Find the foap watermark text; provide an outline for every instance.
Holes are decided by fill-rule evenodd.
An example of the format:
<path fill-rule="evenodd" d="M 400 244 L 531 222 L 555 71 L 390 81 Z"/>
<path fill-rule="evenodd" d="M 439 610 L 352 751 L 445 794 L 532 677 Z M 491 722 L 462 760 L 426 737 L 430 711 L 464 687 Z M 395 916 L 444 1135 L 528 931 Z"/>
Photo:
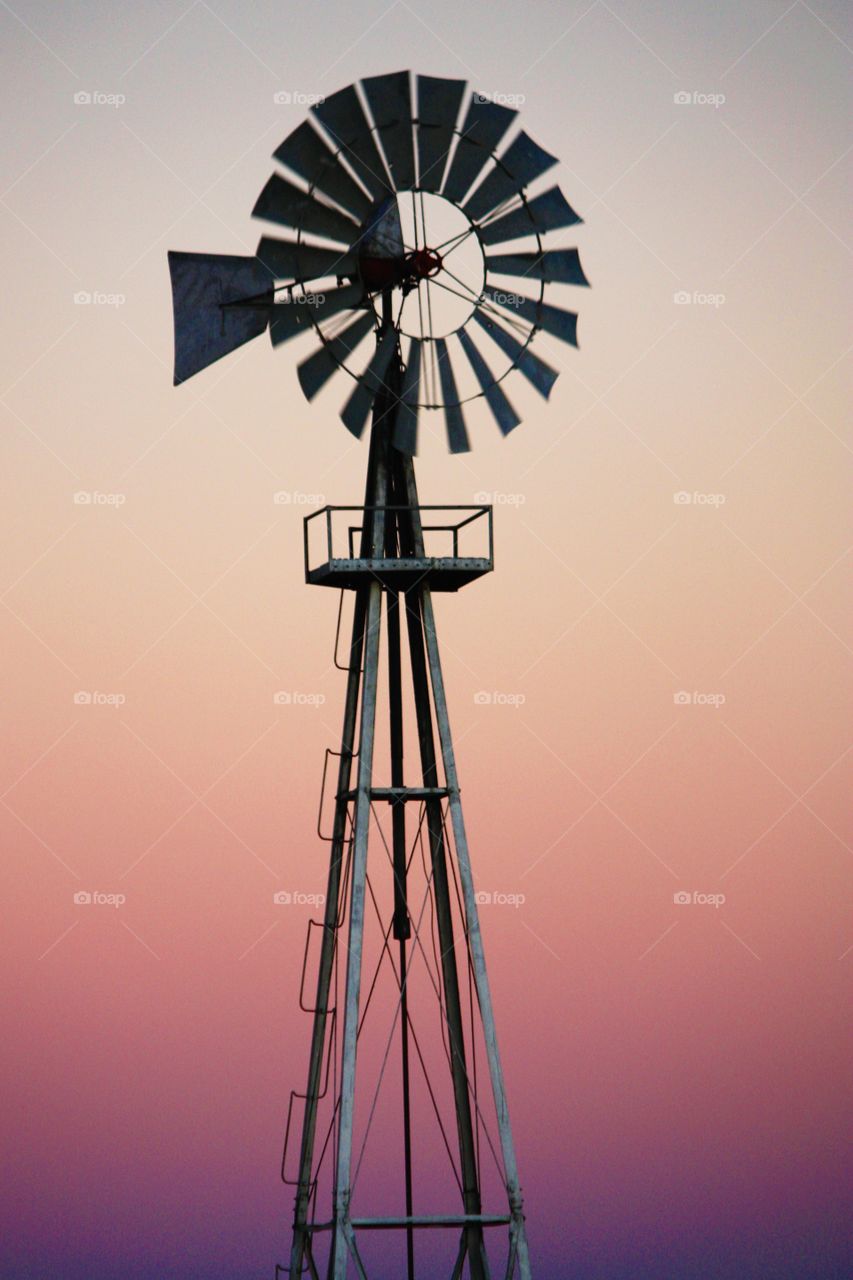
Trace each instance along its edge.
<path fill-rule="evenodd" d="M 681 690 L 674 693 L 673 701 L 676 706 L 709 706 L 718 709 L 726 703 L 726 695 L 720 692 L 706 692 Z"/>
<path fill-rule="evenodd" d="M 718 909 L 727 901 L 724 893 L 705 893 L 698 891 L 676 891 L 673 895 L 673 901 L 675 905 L 689 905 L 712 906 Z"/>
<path fill-rule="evenodd" d="M 675 491 L 673 495 L 673 504 L 678 505 L 688 505 L 718 507 L 725 505 L 727 499 L 725 494 L 694 491 Z"/>
<path fill-rule="evenodd" d="M 73 894 L 73 904 L 78 905 L 111 906 L 117 908 L 125 904 L 127 899 L 124 893 L 108 893 L 96 890 L 92 891 L 79 890 Z"/>
<path fill-rule="evenodd" d="M 726 295 L 722 293 L 715 293 L 696 291 L 678 290 L 673 295 L 673 302 L 677 305 L 685 305 L 708 306 L 717 308 L 725 304 Z"/>
<path fill-rule="evenodd" d="M 85 706 L 108 706 L 117 708 L 126 704 L 126 695 L 118 692 L 107 692 L 96 690 L 79 690 L 74 693 L 73 699 L 74 705 Z"/>
<path fill-rule="evenodd" d="M 481 690 L 474 694 L 473 702 L 477 705 L 492 705 L 509 706 L 518 708 L 526 702 L 526 697 L 525 693 L 495 690 L 491 691 Z"/>
<path fill-rule="evenodd" d="M 718 110 L 726 101 L 726 95 L 722 93 L 709 93 L 696 90 L 688 91 L 681 90 L 674 93 L 673 98 L 673 103 L 680 106 L 688 105 L 711 106 Z"/>
<path fill-rule="evenodd" d="M 517 909 L 526 902 L 526 894 L 501 891 L 476 891 L 475 900 L 479 906 L 487 905 L 492 906 L 508 906 Z"/>

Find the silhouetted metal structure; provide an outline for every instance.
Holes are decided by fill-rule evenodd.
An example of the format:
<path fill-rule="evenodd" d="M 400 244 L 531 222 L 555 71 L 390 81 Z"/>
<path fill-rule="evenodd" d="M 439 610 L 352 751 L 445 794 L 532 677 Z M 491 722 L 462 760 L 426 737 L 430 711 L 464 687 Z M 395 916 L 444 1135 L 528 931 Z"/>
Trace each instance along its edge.
<path fill-rule="evenodd" d="M 256 204 L 254 215 L 290 229 L 296 238 L 262 237 L 254 257 L 170 253 L 176 340 L 176 384 L 268 329 L 275 346 L 313 331 L 320 345 L 297 366 L 300 385 L 310 400 L 341 371 L 352 383 L 340 417 L 356 437 L 372 418 L 364 507 L 327 507 L 305 519 L 306 581 L 354 593 L 343 723 L 337 769 L 326 898 L 313 1005 L 313 1025 L 306 1090 L 291 1096 L 287 1130 L 300 1129 L 298 1168 L 292 1179 L 295 1203 L 290 1262 L 276 1273 L 319 1280 L 324 1239 L 328 1280 L 370 1276 L 358 1241 L 374 1230 L 403 1232 L 408 1280 L 417 1275 L 416 1234 L 427 1227 L 458 1231 L 449 1280 L 489 1280 L 488 1231 L 507 1227 L 505 1278 L 531 1279 L 523 1209 L 460 795 L 432 602 L 433 591 L 456 591 L 493 568 L 492 513 L 489 506 L 435 508 L 420 505 L 413 466 L 421 410 L 442 412 L 451 453 L 470 448 L 464 405 L 482 398 L 504 435 L 520 421 L 501 384 L 514 368 L 546 399 L 558 374 L 530 347 L 539 330 L 576 346 L 576 314 L 543 301 L 546 284 L 586 285 L 576 249 L 544 249 L 542 235 L 580 221 L 556 186 L 529 198 L 527 188 L 557 162 L 522 131 L 497 154 L 518 113 L 466 90 L 465 82 L 399 73 L 368 78 L 319 103 L 274 154 L 293 176 L 272 175 Z M 381 805 L 390 811 L 391 910 L 379 959 L 394 971 L 401 1068 L 403 1214 L 361 1218 L 353 1210 L 356 1073 L 363 1021 L 377 978 L 362 998 L 367 896 L 380 912 L 368 872 L 368 838 Z M 413 1056 L 422 1067 L 460 1193 L 456 1204 L 435 1215 L 416 1211 L 413 1169 L 414 1122 L 411 1093 Z M 442 1123 L 411 1008 L 412 963 L 421 952 L 438 1000 L 456 1124 L 456 1156 Z M 462 211 L 463 230 L 439 243 L 430 236 L 425 196 Z M 496 1214 L 483 1210 L 483 1134 L 499 1166 L 506 1201 Z M 448 260 L 472 236 L 482 255 L 482 276 L 472 284 L 456 276 Z M 380 686 L 387 704 L 389 777 L 379 786 L 374 764 Z M 484 1046 L 498 1143 L 491 1141 L 476 1064 L 477 1044 Z M 432 313 L 440 290 L 462 302 L 464 314 L 441 333 Z M 408 707 L 420 757 L 417 783 L 407 780 L 403 757 Z M 417 909 L 412 894 L 414 847 L 421 841 L 426 895 Z M 428 901 L 437 941 L 433 970 L 420 937 Z M 320 1168 L 330 1152 L 330 1210 L 320 1203 Z M 506 366 L 495 375 L 480 346 L 484 336 Z M 374 340 L 366 364 L 355 364 L 355 350 L 370 336 Z M 418 322 L 409 333 L 403 308 L 416 301 Z M 405 235 L 400 211 L 411 201 L 412 231 Z M 534 285 L 533 298 L 513 292 L 519 279 Z M 324 1103 L 332 1116 L 322 1136 L 319 1116 Z M 340 982 L 339 961 L 345 939 L 346 974 Z M 461 354 L 468 390 L 457 382 Z M 418 813 L 413 845 L 410 806 Z M 385 634 L 384 683 L 380 639 Z"/>

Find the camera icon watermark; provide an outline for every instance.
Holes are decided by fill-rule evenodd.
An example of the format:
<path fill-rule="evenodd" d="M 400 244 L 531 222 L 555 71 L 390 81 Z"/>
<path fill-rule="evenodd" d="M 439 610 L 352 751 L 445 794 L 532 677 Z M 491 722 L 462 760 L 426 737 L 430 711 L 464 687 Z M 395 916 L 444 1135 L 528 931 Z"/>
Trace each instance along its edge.
<path fill-rule="evenodd" d="M 306 692 L 283 690 L 278 690 L 274 692 L 272 700 L 275 706 L 309 706 L 318 707 L 326 703 L 326 695 L 319 692 Z"/>
<path fill-rule="evenodd" d="M 502 505 L 519 507 L 526 503 L 526 494 L 495 491 L 479 491 L 473 495 L 474 503 L 482 505 L 502 506 Z"/>
<path fill-rule="evenodd" d="M 690 892 L 684 891 L 673 892 L 673 901 L 675 905 L 695 905 L 712 906 L 718 909 L 727 902 L 725 894 L 719 893 L 705 893 L 697 891 Z"/>
<path fill-rule="evenodd" d="M 678 91 L 673 94 L 673 104 L 678 105 L 690 105 L 711 106 L 718 110 L 726 101 L 726 95 L 721 93 L 708 93 L 695 90 L 691 91 Z"/>
<path fill-rule="evenodd" d="M 715 293 L 696 291 L 678 290 L 673 295 L 673 302 L 677 305 L 686 305 L 709 306 L 718 308 L 726 303 L 726 295 L 722 293 Z"/>
<path fill-rule="evenodd" d="M 491 691 L 481 690 L 474 694 L 473 699 L 475 705 L 492 705 L 509 706 L 517 708 L 523 705 L 526 701 L 526 694 L 519 692 L 511 692 L 496 690 Z"/>
<path fill-rule="evenodd" d="M 80 706 L 108 706 L 117 708 L 126 704 L 126 695 L 122 693 L 114 693 L 99 691 L 77 690 L 73 696 L 74 704 Z"/>
<path fill-rule="evenodd" d="M 295 105 L 309 107 L 324 103 L 326 99 L 323 95 L 316 93 L 309 93 L 299 90 L 280 90 L 273 93 L 273 101 L 275 105 Z"/>
<path fill-rule="evenodd" d="M 281 890 L 273 893 L 273 904 L 280 906 L 305 906 L 316 907 L 323 906 L 326 900 L 325 893 L 308 893 L 298 890 L 289 891 Z"/>
<path fill-rule="evenodd" d="M 97 90 L 92 91 L 80 90 L 73 93 L 73 103 L 78 106 L 108 106 L 118 109 L 126 103 L 126 95 L 119 93 L 108 93 Z"/>
<path fill-rule="evenodd" d="M 726 494 L 692 491 L 675 491 L 673 495 L 673 504 L 678 505 L 689 505 L 719 507 L 726 503 L 727 499 Z"/>
<path fill-rule="evenodd" d="M 290 293 L 283 297 L 277 300 L 279 305 L 299 305 L 320 306 L 325 303 L 326 297 L 325 293 L 317 293 L 309 292 L 296 294 Z"/>
<path fill-rule="evenodd" d="M 126 895 L 122 893 L 107 893 L 99 891 L 88 891 L 80 890 L 73 894 L 73 905 L 111 906 L 117 909 L 126 903 L 127 899 Z"/>
<path fill-rule="evenodd" d="M 73 293 L 73 303 L 77 306 L 108 306 L 116 308 L 122 306 L 126 303 L 126 294 L 101 291 L 78 290 Z"/>
<path fill-rule="evenodd" d="M 526 300 L 520 294 L 508 291 L 489 290 L 489 299 L 498 304 L 512 307 L 516 307 L 522 304 Z"/>
<path fill-rule="evenodd" d="M 514 108 L 520 108 L 526 101 L 526 95 L 521 93 L 510 93 L 494 92 L 490 94 L 486 94 L 476 91 L 473 95 L 474 100 L 479 104 L 485 104 L 494 103 L 503 105 Z"/>
<path fill-rule="evenodd" d="M 73 496 L 74 505 L 85 506 L 106 506 L 118 508 L 124 505 L 127 499 L 124 493 L 106 493 L 98 491 L 76 491 Z"/>
<path fill-rule="evenodd" d="M 691 691 L 681 690 L 673 694 L 673 701 L 676 706 L 710 706 L 717 710 L 726 703 L 726 695 L 719 692 L 703 693 L 695 690 Z"/>
<path fill-rule="evenodd" d="M 522 893 L 517 893 L 501 891 L 476 891 L 474 897 L 478 906 L 488 905 L 493 906 L 507 906 L 518 910 L 526 901 L 526 895 Z"/>
<path fill-rule="evenodd" d="M 292 491 L 276 491 L 273 496 L 273 504 L 280 505 L 313 506 L 319 507 L 325 505 L 325 494 L 312 493 L 294 490 Z"/>

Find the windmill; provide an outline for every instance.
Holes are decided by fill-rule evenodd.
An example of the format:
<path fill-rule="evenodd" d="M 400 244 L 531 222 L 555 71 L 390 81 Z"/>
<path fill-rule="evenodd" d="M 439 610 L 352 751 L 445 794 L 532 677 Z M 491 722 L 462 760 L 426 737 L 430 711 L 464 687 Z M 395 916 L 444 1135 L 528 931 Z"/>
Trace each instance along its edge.
<path fill-rule="evenodd" d="M 306 581 L 354 594 L 341 746 L 326 757 L 337 761 L 328 875 L 313 1004 L 313 1024 L 306 1091 L 291 1095 L 286 1132 L 300 1132 L 295 1176 L 287 1177 L 287 1138 L 281 1175 L 296 1187 L 290 1261 L 275 1274 L 334 1279 L 399 1276 L 387 1252 L 373 1270 L 364 1260 L 367 1239 L 401 1239 L 407 1279 L 438 1275 L 435 1262 L 420 1266 L 422 1232 L 451 1231 L 450 1280 L 489 1280 L 491 1243 L 507 1229 L 501 1276 L 531 1280 L 522 1201 L 471 868 L 431 594 L 456 591 L 492 569 L 492 509 L 487 505 L 436 508 L 419 504 L 413 461 L 420 429 L 442 422 L 452 454 L 471 447 L 465 406 L 481 401 L 504 436 L 520 423 L 503 383 L 515 369 L 545 399 L 558 375 L 531 347 L 539 332 L 576 346 L 576 313 L 545 301 L 546 285 L 587 285 L 575 248 L 544 248 L 543 236 L 581 221 L 556 186 L 528 194 L 557 160 L 516 126 L 516 110 L 467 90 L 465 82 L 401 72 L 367 78 L 319 102 L 273 154 L 288 174 L 273 173 L 257 201 L 253 215 L 287 231 L 262 236 L 254 257 L 169 253 L 175 321 L 176 385 L 268 329 L 274 347 L 313 333 L 316 345 L 298 364 L 299 385 L 310 401 L 334 380 L 346 391 L 340 418 L 356 438 L 371 424 L 363 506 L 322 508 L 305 519 Z M 366 916 L 376 898 L 369 873 L 368 836 L 376 866 L 386 878 L 389 907 L 379 957 L 395 978 L 394 1037 L 399 1040 L 404 1213 L 359 1217 L 353 1195 L 361 1160 L 355 1149 L 357 1068 L 373 986 L 364 981 Z M 417 1207 L 412 1096 L 415 1067 L 428 1072 L 412 1006 L 417 962 L 428 971 L 437 1005 L 456 1136 L 454 1145 L 435 1108 L 457 1185 L 455 1202 L 432 1214 Z M 388 717 L 388 778 L 374 768 L 380 685 Z M 499 1167 L 502 1203 L 494 1214 L 483 1209 L 487 1147 Z M 420 775 L 414 786 L 404 769 L 404 731 L 414 722 Z M 379 810 L 390 816 L 391 840 L 375 854 Z M 434 936 L 432 965 L 422 936 L 427 902 Z M 489 1091 L 477 1074 L 477 1048 L 486 1059 Z M 485 1114 L 484 1093 L 491 1093 L 494 1141 Z"/>

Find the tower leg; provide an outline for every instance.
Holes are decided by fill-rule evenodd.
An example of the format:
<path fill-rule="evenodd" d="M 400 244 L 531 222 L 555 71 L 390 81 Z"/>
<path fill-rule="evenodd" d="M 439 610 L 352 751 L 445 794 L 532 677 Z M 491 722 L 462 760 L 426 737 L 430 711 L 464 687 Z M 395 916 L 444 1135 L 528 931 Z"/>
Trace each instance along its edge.
<path fill-rule="evenodd" d="M 445 1009 L 448 1032 L 462 1176 L 463 1202 L 466 1214 L 480 1215 L 482 1210 L 472 1119 L 452 913 L 440 799 L 429 799 L 425 802 L 440 950 Z M 422 615 L 422 601 L 430 593 L 427 586 L 419 586 L 406 595 L 408 635 L 423 780 L 425 787 L 438 788 L 439 782 L 433 730 Z M 482 1225 L 471 1222 L 465 1229 L 471 1280 L 488 1280 L 488 1263 L 484 1247 Z M 406 512 L 406 525 L 401 525 L 401 549 L 403 554 L 413 554 L 409 547 L 417 535 L 412 525 L 411 512 Z M 403 455 L 395 454 L 395 470 L 399 489 L 402 476 L 400 471 Z M 406 499 L 399 491 L 393 496 L 396 503 L 406 503 Z"/>
<path fill-rule="evenodd" d="M 310 1255 L 309 1219 L 316 1126 L 328 1025 L 329 999 L 337 941 L 339 897 L 349 817 L 348 793 L 350 789 L 368 614 L 369 589 L 357 591 L 355 598 L 333 828 L 314 1016 L 295 1208 L 289 1280 L 302 1280 L 304 1258 Z M 371 441 L 365 495 L 365 508 L 385 500 L 376 496 L 378 483 L 385 494 L 384 476 L 386 465 L 384 444 L 377 434 Z M 365 526 L 362 537 L 361 555 L 370 554 L 375 529 Z"/>
<path fill-rule="evenodd" d="M 330 1280 L 346 1280 L 347 1258 L 351 1253 L 349 1240 L 352 1235 L 349 1208 L 351 1193 L 354 1095 L 363 941 L 368 838 L 370 821 L 372 776 L 383 587 L 377 579 L 368 588 L 363 650 L 363 666 L 357 783 L 355 801 L 348 951 L 346 972 L 337 1159 L 337 1178 L 334 1200 L 334 1227 L 329 1269 Z M 385 506 L 387 499 L 387 441 L 384 433 L 374 432 L 376 447 L 376 468 L 371 513 L 366 513 L 367 555 L 381 554 L 384 546 Z"/>
<path fill-rule="evenodd" d="M 329 999 L 336 945 L 340 887 L 348 820 L 348 802 L 345 798 L 350 786 L 363 650 L 366 600 L 362 592 L 357 594 L 355 605 L 337 787 L 337 795 L 327 887 L 314 1019 L 303 1125 L 290 1266 L 290 1280 L 301 1280 L 306 1248 L 311 1245 L 306 1239 L 311 1192 L 315 1135 L 329 1012 Z"/>
<path fill-rule="evenodd" d="M 468 940 L 483 1029 L 502 1152 L 520 1280 L 531 1280 L 530 1262 L 523 1215 L 523 1201 L 519 1182 L 504 1079 L 498 1048 L 495 1023 L 464 822 L 430 589 L 426 585 L 420 592 L 423 627 L 446 784 L 448 791 L 454 842 L 465 911 Z M 406 501 L 416 521 L 418 500 L 412 460 L 407 457 L 402 464 L 406 485 Z M 423 554 L 422 534 L 416 526 L 414 554 Z"/>
<path fill-rule="evenodd" d="M 392 808 L 392 848 L 394 883 L 393 933 L 399 948 L 401 1058 L 402 1080 L 405 1207 L 406 1216 L 412 1218 L 413 1208 L 408 992 L 407 985 L 407 941 L 411 933 L 407 896 L 407 858 L 405 805 L 399 799 Z M 398 788 L 404 786 L 404 759 L 401 648 L 399 594 L 389 591 L 386 598 L 391 756 L 391 785 Z M 406 1230 L 407 1280 L 415 1280 L 414 1229 L 410 1224 Z M 389 544 L 386 532 L 386 547 L 388 555 L 396 554 L 394 547 Z"/>

